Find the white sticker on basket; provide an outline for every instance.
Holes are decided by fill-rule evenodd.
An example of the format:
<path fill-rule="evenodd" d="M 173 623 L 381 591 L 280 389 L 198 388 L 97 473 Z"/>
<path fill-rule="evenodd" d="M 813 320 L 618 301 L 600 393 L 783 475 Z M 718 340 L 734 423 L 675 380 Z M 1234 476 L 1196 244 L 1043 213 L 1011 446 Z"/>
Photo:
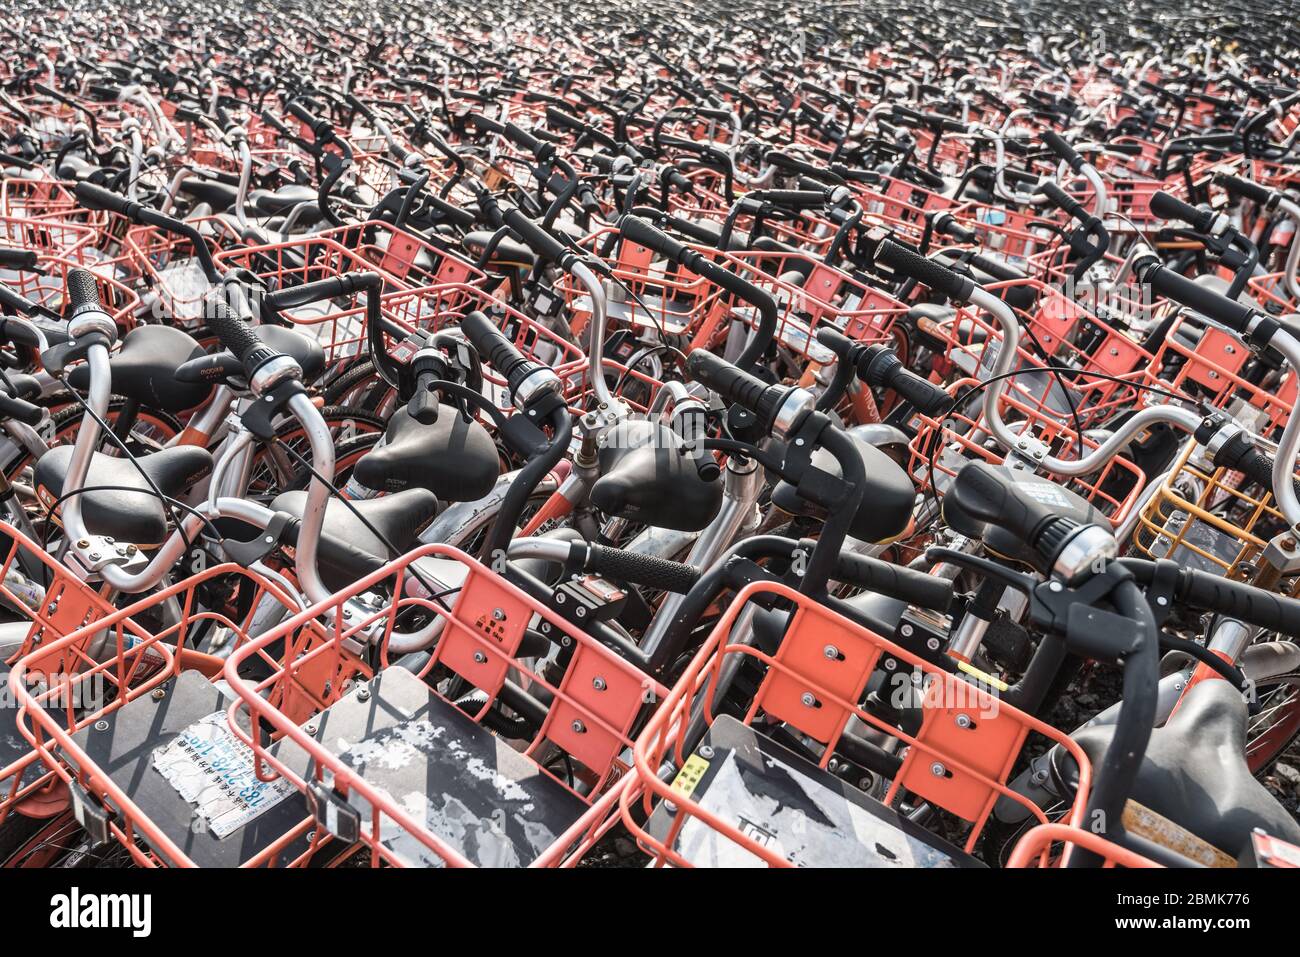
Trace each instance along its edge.
<path fill-rule="evenodd" d="M 288 781 L 261 782 L 254 776 L 252 750 L 236 737 L 228 726 L 226 711 L 219 711 L 201 718 L 186 728 L 172 741 L 154 752 L 153 765 L 159 772 L 195 810 L 211 832 L 218 838 L 225 837 L 279 803 L 296 789 Z"/>

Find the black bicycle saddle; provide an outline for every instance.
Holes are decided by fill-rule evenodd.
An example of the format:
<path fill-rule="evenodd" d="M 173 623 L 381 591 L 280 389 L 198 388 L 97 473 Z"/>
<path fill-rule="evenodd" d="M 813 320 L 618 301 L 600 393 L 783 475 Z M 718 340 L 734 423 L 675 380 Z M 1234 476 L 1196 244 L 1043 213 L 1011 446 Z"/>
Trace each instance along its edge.
<path fill-rule="evenodd" d="M 119 349 L 109 357 L 113 392 L 152 408 L 178 413 L 201 405 L 211 393 L 211 383 L 182 381 L 177 376 L 177 370 L 188 361 L 204 357 L 206 353 L 202 346 L 185 332 L 167 325 L 143 325 L 134 329 L 125 336 Z M 90 384 L 89 366 L 83 364 L 72 369 L 67 377 L 74 389 L 85 390 Z"/>
<path fill-rule="evenodd" d="M 1247 707 L 1241 693 L 1225 680 L 1207 679 L 1191 688 L 1164 726 L 1154 730 L 1131 794 L 1133 800 L 1183 827 L 1234 858 L 1248 850 L 1252 829 L 1259 828 L 1282 840 L 1300 845 L 1300 825 L 1251 772 L 1246 755 Z M 1114 732 L 1114 724 L 1081 728 L 1073 737 L 1096 767 L 1104 754 Z M 1067 789 L 1077 787 L 1078 764 L 1060 747 L 1052 752 L 1052 768 Z"/>
<path fill-rule="evenodd" d="M 176 498 L 187 488 L 211 472 L 212 456 L 206 449 L 195 446 L 181 445 L 137 457 L 139 468 L 129 460 L 98 453 L 93 454 L 84 486 L 88 491 L 80 495 L 83 520 L 88 533 L 112 537 L 123 542 L 144 546 L 158 545 L 166 538 L 168 511 L 140 472 L 147 474 L 164 496 Z M 51 449 L 36 462 L 34 477 L 38 498 L 49 508 L 62 494 L 74 446 L 60 445 Z"/>
<path fill-rule="evenodd" d="M 624 420 L 607 431 L 597 457 L 601 477 L 591 486 L 591 502 L 605 514 L 657 527 L 686 531 L 700 531 L 709 525 L 721 506 L 723 484 L 716 477 L 710 480 L 702 477 L 693 454 L 685 450 L 679 436 L 665 425 L 645 420 Z"/>
<path fill-rule="evenodd" d="M 866 475 L 866 484 L 860 505 L 854 517 L 849 533 L 854 538 L 868 542 L 882 542 L 896 537 L 907 528 L 915 502 L 916 488 L 907 473 L 885 453 L 855 436 L 850 436 L 861 457 Z M 777 482 L 772 491 L 771 501 L 775 506 L 792 515 L 821 515 L 826 511 L 801 498 L 794 486 L 783 480 Z M 811 465 L 834 476 L 840 476 L 840 467 L 833 455 L 821 448 L 812 453 Z"/>
<path fill-rule="evenodd" d="M 368 488 L 389 492 L 410 488 L 426 488 L 443 501 L 473 501 L 487 495 L 492 489 L 500 472 L 500 460 L 494 441 L 484 427 L 474 419 L 467 421 L 457 408 L 444 404 L 439 406 L 437 420 L 426 425 L 416 420 L 404 406 L 393 413 L 386 428 L 384 444 L 365 455 L 354 468 L 354 477 Z"/>
<path fill-rule="evenodd" d="M 390 560 L 417 546 L 419 532 L 439 511 L 441 505 L 432 493 L 422 488 L 412 488 L 395 494 L 352 501 L 351 505 L 364 517 L 365 523 L 341 501 L 331 498 L 327 504 L 318 552 L 318 568 L 324 585 L 334 590 L 343 589 L 375 570 L 371 559 Z M 301 519 L 305 509 L 308 492 L 301 490 L 282 492 L 270 503 L 272 509 Z M 394 546 L 391 552 L 381 539 L 367 527 L 366 521 Z"/>

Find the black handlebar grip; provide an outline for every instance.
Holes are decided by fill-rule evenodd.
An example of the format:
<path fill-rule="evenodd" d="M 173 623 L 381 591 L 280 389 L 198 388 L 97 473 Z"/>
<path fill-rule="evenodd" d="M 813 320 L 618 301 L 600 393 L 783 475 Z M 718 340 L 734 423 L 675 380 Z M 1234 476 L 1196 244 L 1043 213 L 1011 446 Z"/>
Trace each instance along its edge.
<path fill-rule="evenodd" d="M 719 357 L 702 349 L 696 349 L 687 358 L 686 371 L 689 376 L 707 386 L 725 400 L 754 412 L 761 429 L 770 430 L 787 395 L 796 389 L 775 385 L 769 385 L 756 377 Z"/>
<path fill-rule="evenodd" d="M 276 130 L 281 134 L 286 136 L 291 135 L 290 131 L 286 125 L 277 117 L 272 114 L 267 110 L 263 110 L 259 116 L 262 121 Z"/>
<path fill-rule="evenodd" d="M 22 271 L 30 271 L 36 268 L 38 264 L 38 256 L 35 251 L 18 249 L 4 248 L 0 250 L 0 268 Z"/>
<path fill-rule="evenodd" d="M 519 235 L 524 243 L 541 257 L 559 263 L 571 252 L 561 242 L 541 226 L 530 219 L 517 208 L 511 208 L 503 213 L 503 222 Z"/>
<path fill-rule="evenodd" d="M 1266 489 L 1271 489 L 1273 484 L 1273 461 L 1266 453 L 1251 445 L 1246 451 L 1241 454 L 1233 468 L 1243 473 L 1252 480 Z"/>
<path fill-rule="evenodd" d="M 1213 456 L 1215 466 L 1243 473 L 1248 478 L 1263 488 L 1269 490 L 1273 489 L 1273 475 L 1274 459 L 1256 446 L 1248 433 L 1239 432 L 1233 435 L 1216 450 Z M 1299 489 L 1300 483 L 1295 483 Z"/>
<path fill-rule="evenodd" d="M 695 188 L 694 183 L 683 174 L 676 166 L 668 165 L 663 171 L 662 176 L 665 183 L 680 192 L 687 194 L 693 193 Z"/>
<path fill-rule="evenodd" d="M 704 349 L 696 349 L 687 358 L 686 371 L 693 378 L 703 383 L 726 400 L 755 411 L 763 394 L 768 388 L 768 384 Z"/>
<path fill-rule="evenodd" d="M 268 349 L 247 322 L 236 314 L 222 296 L 217 295 L 210 298 L 207 318 L 209 327 L 225 349 L 229 351 L 248 368 L 250 358 L 258 359 L 257 352 Z"/>
<path fill-rule="evenodd" d="M 958 513 L 970 516 L 985 524 L 1005 528 L 1019 540 L 1032 544 L 1038 529 L 1056 517 L 1056 513 L 1048 506 L 1019 488 L 1015 482 L 994 467 L 975 460 L 965 465 L 957 474 L 944 498 L 945 516 L 951 520 L 948 510 L 949 504 L 956 506 Z M 968 534 L 975 529 L 957 528 L 963 534 Z"/>
<path fill-rule="evenodd" d="M 871 357 L 864 378 L 869 382 L 892 390 L 921 413 L 933 417 L 939 417 L 952 406 L 952 398 L 944 389 L 906 368 L 893 350 L 880 345 Z"/>
<path fill-rule="evenodd" d="M 102 311 L 103 307 L 96 278 L 93 273 L 81 268 L 73 268 L 67 273 L 66 286 L 68 308 L 66 313 L 69 317 L 84 310 L 91 309 Z"/>
<path fill-rule="evenodd" d="M 342 275 L 289 287 L 267 294 L 263 300 L 266 306 L 275 311 L 298 307 L 316 302 L 347 296 L 359 291 L 377 288 L 382 284 L 382 280 L 377 273 L 359 272 L 349 272 Z"/>
<path fill-rule="evenodd" d="M 1215 149 L 1234 146 L 1237 135 L 1231 132 L 1220 132 L 1187 138 L 1186 142 L 1197 147 Z"/>
<path fill-rule="evenodd" d="M 286 111 L 305 125 L 313 129 L 322 121 L 298 100 L 294 99 L 286 107 Z"/>
<path fill-rule="evenodd" d="M 79 203 L 88 209 L 109 211 L 134 219 L 138 205 L 132 202 L 124 196 L 97 185 L 83 181 L 75 186 L 75 195 Z"/>
<path fill-rule="evenodd" d="M 471 125 L 489 132 L 499 134 L 504 134 L 505 128 L 502 124 L 490 119 L 482 114 L 477 112 L 467 114 L 466 119 Z"/>
<path fill-rule="evenodd" d="M 13 419 L 33 427 L 38 426 L 44 418 L 45 408 L 0 392 L 0 419 Z"/>
<path fill-rule="evenodd" d="M 722 109 L 703 106 L 698 106 L 693 108 L 701 117 L 719 122 L 727 122 L 731 120 L 732 114 L 727 111 Z"/>
<path fill-rule="evenodd" d="M 39 345 L 39 340 L 33 331 L 21 323 L 10 321 L 7 314 L 15 314 L 29 316 L 37 312 L 40 308 L 37 304 L 15 292 L 5 284 L 0 283 L 0 312 L 6 315 L 0 315 L 0 337 L 20 345 L 35 347 Z"/>
<path fill-rule="evenodd" d="M 1071 217 L 1083 222 L 1088 216 L 1086 209 L 1073 197 L 1068 194 L 1053 180 L 1044 180 L 1041 184 L 1041 190 L 1051 203 Z"/>
<path fill-rule="evenodd" d="M 593 168 L 602 173 L 608 175 L 612 173 L 619 164 L 619 157 L 611 154 L 599 152 L 593 152 L 585 157 L 586 162 Z"/>
<path fill-rule="evenodd" d="M 121 97 L 121 87 L 102 81 L 89 83 L 86 86 L 86 92 L 102 100 L 115 100 Z"/>
<path fill-rule="evenodd" d="M 919 607 L 945 612 L 950 608 L 954 598 L 952 582 L 908 568 L 859 554 L 841 553 L 832 576 L 836 581 L 866 589 Z"/>
<path fill-rule="evenodd" d="M 680 263 L 687 252 L 685 246 L 644 220 L 633 216 L 627 216 L 621 221 L 620 230 L 625 240 L 649 248 L 662 254 L 672 261 Z"/>
<path fill-rule="evenodd" d="M 942 235 L 947 235 L 960 243 L 971 244 L 977 243 L 978 237 L 976 232 L 961 225 L 950 213 L 943 212 L 933 217 L 932 222 L 935 230 Z"/>
<path fill-rule="evenodd" d="M 479 355 L 481 359 L 506 378 L 512 396 L 527 377 L 542 365 L 526 358 L 487 316 L 479 310 L 465 315 L 460 323 L 460 330 Z"/>
<path fill-rule="evenodd" d="M 816 336 L 819 343 L 831 351 L 841 360 L 846 360 L 855 346 L 860 345 L 831 326 L 824 326 L 818 329 Z"/>
<path fill-rule="evenodd" d="M 507 139 L 524 149 L 535 154 L 541 153 L 544 143 L 528 131 L 511 122 L 507 122 L 503 128 L 503 132 Z"/>
<path fill-rule="evenodd" d="M 829 191 L 821 190 L 778 190 L 762 190 L 755 195 L 770 204 L 796 210 L 816 208 L 826 205 L 830 200 Z"/>
<path fill-rule="evenodd" d="M 1080 154 L 1058 134 L 1050 130 L 1044 133 L 1042 140 L 1044 144 L 1066 162 L 1076 173 L 1082 168 L 1084 161 Z"/>
<path fill-rule="evenodd" d="M 844 179 L 836 173 L 787 154 L 775 149 L 770 149 L 764 156 L 764 161 L 770 165 L 774 165 L 786 170 L 803 174 L 811 178 L 838 185 L 843 184 Z"/>
<path fill-rule="evenodd" d="M 957 302 L 966 302 L 977 287 L 973 281 L 909 249 L 886 239 L 880 245 L 875 258 L 876 262 L 882 263 L 897 272 L 914 279 Z"/>
<path fill-rule="evenodd" d="M 935 417 L 947 411 L 953 399 L 944 389 L 906 368 L 893 350 L 879 344 L 865 346 L 850 339 L 834 328 L 825 327 L 817 331 L 817 341 L 834 353 L 842 361 L 849 361 L 854 351 L 860 349 L 860 355 L 856 357 L 857 373 L 868 384 L 892 390 L 916 409 L 924 414 Z"/>
<path fill-rule="evenodd" d="M 572 549 L 586 552 L 583 566 L 586 570 L 608 576 L 622 582 L 644 586 L 658 590 L 680 594 L 688 593 L 698 580 L 699 572 L 692 565 L 632 551 L 604 546 L 574 543 Z"/>
<path fill-rule="evenodd" d="M 896 119 L 907 119 L 917 123 L 924 123 L 924 114 L 912 108 L 899 104 L 894 104 L 891 110 L 892 116 Z"/>
<path fill-rule="evenodd" d="M 1276 194 L 1267 188 L 1253 181 L 1226 174 L 1222 174 L 1216 177 L 1216 182 L 1229 193 L 1249 200 L 1261 206 L 1268 206 L 1275 200 Z"/>
<path fill-rule="evenodd" d="M 1199 209 L 1163 191 L 1157 191 L 1151 197 L 1149 206 L 1154 214 L 1164 220 L 1179 220 L 1185 222 L 1198 232 L 1207 232 L 1213 224 L 1217 215 L 1212 211 Z"/>
<path fill-rule="evenodd" d="M 545 113 L 548 123 L 577 132 L 585 131 L 589 128 L 583 120 L 553 105 L 548 105 Z"/>
<path fill-rule="evenodd" d="M 1240 334 L 1245 334 L 1255 315 L 1255 310 L 1195 282 L 1159 264 L 1158 260 L 1153 257 L 1138 265 L 1136 271 L 1141 281 L 1149 283 L 1154 291 L 1163 296 L 1190 308 Z"/>
<path fill-rule="evenodd" d="M 1300 637 L 1300 602 L 1253 586 L 1194 569 L 1183 568 L 1175 596 L 1191 605 L 1210 611 L 1236 618 L 1269 631 L 1275 631 L 1291 637 Z"/>

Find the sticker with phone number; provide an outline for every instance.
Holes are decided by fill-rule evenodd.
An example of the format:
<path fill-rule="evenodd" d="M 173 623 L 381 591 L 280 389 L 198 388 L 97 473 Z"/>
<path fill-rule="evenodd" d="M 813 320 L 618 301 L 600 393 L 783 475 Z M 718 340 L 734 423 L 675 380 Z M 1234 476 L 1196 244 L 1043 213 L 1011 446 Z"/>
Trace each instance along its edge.
<path fill-rule="evenodd" d="M 186 728 L 173 740 L 154 752 L 153 765 L 184 800 L 194 806 L 196 815 L 217 838 L 223 838 L 279 803 L 297 789 L 287 781 L 262 782 L 254 775 L 252 750 L 234 735 L 228 725 L 226 712 L 220 711 L 201 718 Z"/>

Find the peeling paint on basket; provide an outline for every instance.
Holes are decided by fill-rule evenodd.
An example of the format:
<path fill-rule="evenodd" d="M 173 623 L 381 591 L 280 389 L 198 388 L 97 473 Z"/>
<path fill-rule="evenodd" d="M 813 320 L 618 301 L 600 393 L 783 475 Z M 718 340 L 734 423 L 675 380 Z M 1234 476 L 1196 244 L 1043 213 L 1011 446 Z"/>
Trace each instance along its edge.
<path fill-rule="evenodd" d="M 443 735 L 446 728 L 434 725 L 425 719 L 397 725 L 376 737 L 353 744 L 341 737 L 335 746 L 341 757 L 354 768 L 368 767 L 389 770 L 398 770 L 408 766 L 422 754 L 427 753 L 435 741 Z"/>
<path fill-rule="evenodd" d="M 535 852 L 551 845 L 559 835 L 549 827 L 529 818 L 538 810 L 531 793 L 514 778 L 500 772 L 449 729 L 422 719 L 393 726 L 353 745 L 343 738 L 336 740 L 340 759 L 364 776 L 370 785 L 402 808 L 406 815 L 480 867 L 518 867 L 528 863 Z M 375 778 L 420 765 L 436 751 L 439 765 L 449 772 L 443 788 L 431 787 L 431 792 L 405 791 L 399 800 Z M 417 838 L 386 817 L 381 819 L 380 840 L 384 846 L 407 865 L 435 867 L 445 866 L 441 858 Z M 490 813 L 482 814 L 465 801 L 474 801 L 481 809 L 485 800 L 491 805 Z"/>

